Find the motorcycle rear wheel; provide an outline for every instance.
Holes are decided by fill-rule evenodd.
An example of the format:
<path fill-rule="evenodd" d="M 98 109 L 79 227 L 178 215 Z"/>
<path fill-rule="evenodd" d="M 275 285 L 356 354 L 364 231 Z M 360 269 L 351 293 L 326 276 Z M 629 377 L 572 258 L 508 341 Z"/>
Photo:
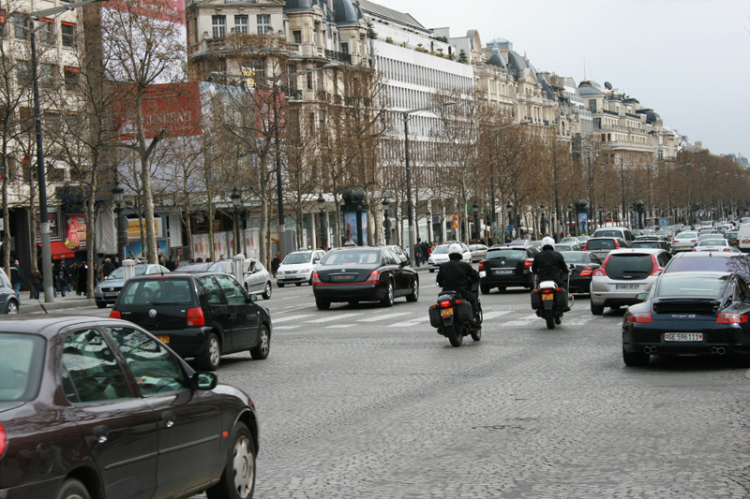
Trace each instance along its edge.
<path fill-rule="evenodd" d="M 460 330 L 454 325 L 451 326 L 447 326 L 443 329 L 445 329 L 445 335 L 449 338 L 450 344 L 454 347 L 460 347 L 463 342 L 463 336 Z"/>
<path fill-rule="evenodd" d="M 482 336 L 482 331 L 481 326 L 477 328 L 472 331 L 471 336 L 474 341 L 480 341 Z"/>
<path fill-rule="evenodd" d="M 555 327 L 555 323 L 553 310 L 549 309 L 551 310 L 545 310 L 545 318 L 547 326 L 547 328 L 551 330 L 556 328 Z"/>

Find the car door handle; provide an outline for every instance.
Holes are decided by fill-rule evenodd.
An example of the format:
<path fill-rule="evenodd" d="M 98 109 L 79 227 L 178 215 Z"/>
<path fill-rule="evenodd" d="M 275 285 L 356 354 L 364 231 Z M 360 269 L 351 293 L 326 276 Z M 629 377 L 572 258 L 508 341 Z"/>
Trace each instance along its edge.
<path fill-rule="evenodd" d="M 164 423 L 167 428 L 172 428 L 170 427 L 174 426 L 176 417 L 175 413 L 171 412 L 172 411 L 168 411 L 161 414 L 161 418 L 163 423 Z"/>
<path fill-rule="evenodd" d="M 98 443 L 104 444 L 107 440 L 107 436 L 111 430 L 105 425 L 99 425 L 92 428 L 92 433 L 94 437 L 96 437 Z"/>
<path fill-rule="evenodd" d="M 229 318 L 232 319 L 234 319 L 238 316 L 237 315 L 233 313 L 234 314 L 230 314 Z"/>

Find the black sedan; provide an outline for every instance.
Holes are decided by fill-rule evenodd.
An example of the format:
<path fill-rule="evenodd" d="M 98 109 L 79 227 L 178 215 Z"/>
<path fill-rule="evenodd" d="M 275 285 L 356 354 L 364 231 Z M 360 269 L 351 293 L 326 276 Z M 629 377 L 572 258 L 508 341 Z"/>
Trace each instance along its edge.
<path fill-rule="evenodd" d="M 487 294 L 495 287 L 502 291 L 511 286 L 519 286 L 531 289 L 534 285 L 534 276 L 531 269 L 535 255 L 539 253 L 539 249 L 529 243 L 522 246 L 518 245 L 498 246 L 490 248 L 485 255 L 485 259 L 480 262 L 478 268 L 480 275 L 480 289 L 483 294 Z"/>
<path fill-rule="evenodd" d="M 313 275 L 313 290 L 317 307 L 322 310 L 329 309 L 332 302 L 346 302 L 353 304 L 363 301 L 377 301 L 387 307 L 392 306 L 396 297 L 405 296 L 407 301 L 414 302 L 418 300 L 419 292 L 419 281 L 416 271 L 408 266 L 408 261 L 403 261 L 386 247 L 345 247 L 333 249 L 326 254 L 318 265 Z"/>
<path fill-rule="evenodd" d="M 624 315 L 622 329 L 623 359 L 627 366 L 643 366 L 648 364 L 651 355 L 724 355 L 730 353 L 750 353 L 750 324 L 747 317 L 750 312 L 750 291 L 744 279 L 739 274 L 720 272 L 681 272 L 662 275 L 653 286 L 645 302 L 630 307 Z"/>
<path fill-rule="evenodd" d="M 258 426 L 253 402 L 244 392 L 229 386 L 218 386 L 215 373 L 197 373 L 156 338 L 128 321 L 49 315 L 39 318 L 0 321 L 0 497 L 77 499 L 100 498 L 114 499 L 184 497 L 206 491 L 209 498 L 252 497 L 255 483 L 255 466 L 258 449 Z"/>
<path fill-rule="evenodd" d="M 596 255 L 590 252 L 578 251 L 567 251 L 561 253 L 566 263 L 575 265 L 575 269 L 571 271 L 569 279 L 569 291 L 572 293 L 583 293 L 588 294 L 590 291 L 591 277 L 594 271 L 600 268 L 602 263 Z"/>

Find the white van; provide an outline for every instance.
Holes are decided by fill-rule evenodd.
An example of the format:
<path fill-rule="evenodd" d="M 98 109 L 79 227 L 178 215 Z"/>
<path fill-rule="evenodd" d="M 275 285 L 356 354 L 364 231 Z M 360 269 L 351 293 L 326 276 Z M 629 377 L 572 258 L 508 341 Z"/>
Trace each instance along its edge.
<path fill-rule="evenodd" d="M 740 225 L 737 236 L 739 243 L 739 247 L 742 252 L 750 252 L 750 223 L 744 223 Z"/>

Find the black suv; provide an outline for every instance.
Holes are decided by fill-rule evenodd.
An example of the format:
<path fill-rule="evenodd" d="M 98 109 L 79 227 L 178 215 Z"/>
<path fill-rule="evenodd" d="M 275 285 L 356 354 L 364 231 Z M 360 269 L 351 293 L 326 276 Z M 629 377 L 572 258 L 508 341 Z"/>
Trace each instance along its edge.
<path fill-rule="evenodd" d="M 537 247 L 531 244 L 519 245 L 512 244 L 507 246 L 494 246 L 487 250 L 485 257 L 479 264 L 480 282 L 480 289 L 483 295 L 489 293 L 492 288 L 497 287 L 502 292 L 509 286 L 520 286 L 530 289 L 534 286 L 534 276 L 531 270 L 534 258 L 540 251 Z"/>
<path fill-rule="evenodd" d="M 194 357 L 201 370 L 214 370 L 218 368 L 221 355 L 249 350 L 253 359 L 263 360 L 269 355 L 271 332 L 271 319 L 267 310 L 256 303 L 256 296 L 247 294 L 244 288 L 231 275 L 211 272 L 187 274 L 172 273 L 164 276 L 136 277 L 126 281 L 109 317 L 128 320 L 148 330 L 183 358 Z"/>

